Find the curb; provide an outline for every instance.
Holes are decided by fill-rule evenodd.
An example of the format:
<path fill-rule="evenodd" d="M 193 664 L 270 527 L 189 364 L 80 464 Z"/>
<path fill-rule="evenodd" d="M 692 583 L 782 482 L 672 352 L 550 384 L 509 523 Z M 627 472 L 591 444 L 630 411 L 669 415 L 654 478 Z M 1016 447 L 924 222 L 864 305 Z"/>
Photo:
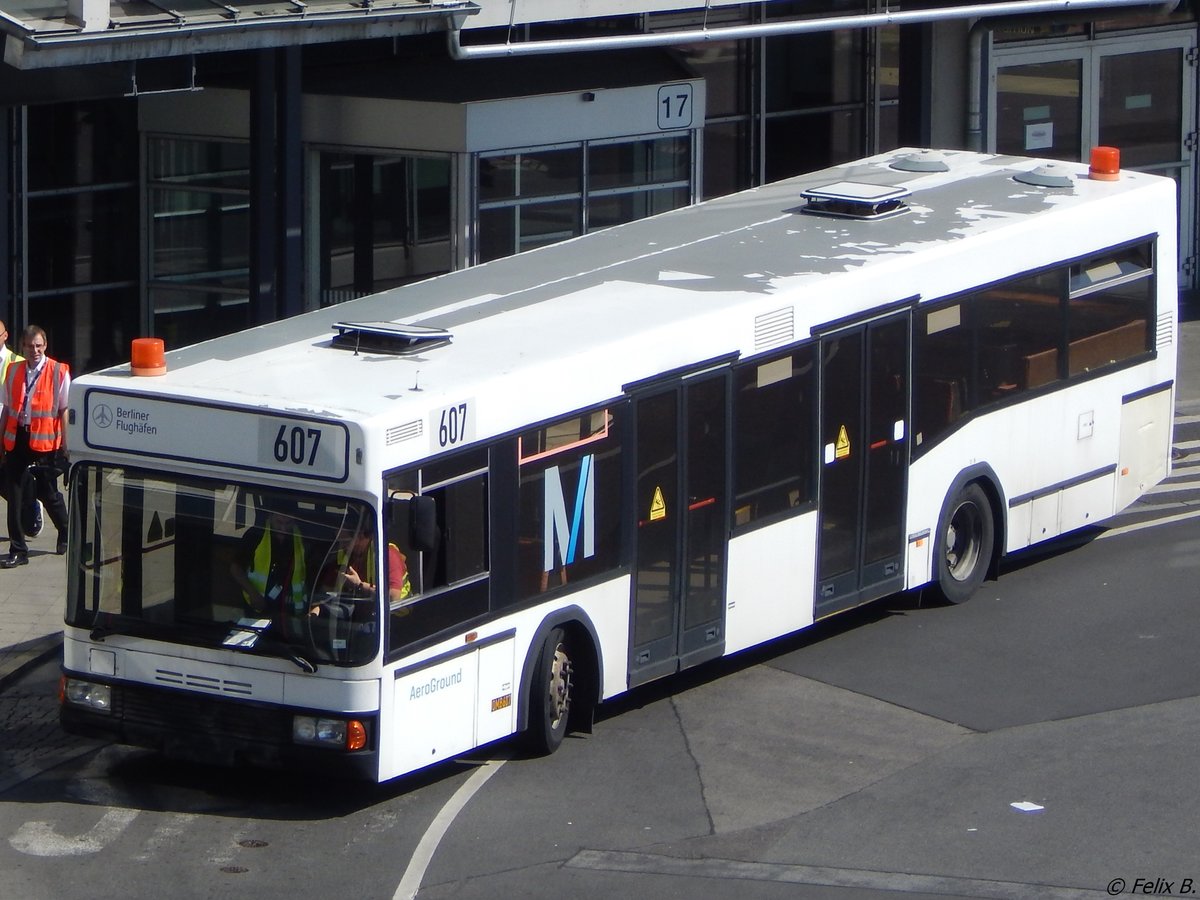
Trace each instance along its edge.
<path fill-rule="evenodd" d="M 27 671 L 48 660 L 56 654 L 61 654 L 62 642 L 62 633 L 58 632 L 18 644 L 6 649 L 0 659 L 0 691 L 4 690 L 21 678 Z"/>

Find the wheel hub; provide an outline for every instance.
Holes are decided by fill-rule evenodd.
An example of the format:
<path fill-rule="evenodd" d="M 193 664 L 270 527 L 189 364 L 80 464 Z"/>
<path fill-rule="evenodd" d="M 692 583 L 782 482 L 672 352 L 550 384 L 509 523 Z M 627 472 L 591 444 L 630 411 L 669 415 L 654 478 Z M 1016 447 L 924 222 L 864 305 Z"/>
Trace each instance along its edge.
<path fill-rule="evenodd" d="M 548 697 L 552 723 L 555 727 L 569 711 L 571 688 L 571 679 L 573 668 L 571 661 L 564 648 L 560 644 L 555 651 L 551 667 L 548 685 Z"/>

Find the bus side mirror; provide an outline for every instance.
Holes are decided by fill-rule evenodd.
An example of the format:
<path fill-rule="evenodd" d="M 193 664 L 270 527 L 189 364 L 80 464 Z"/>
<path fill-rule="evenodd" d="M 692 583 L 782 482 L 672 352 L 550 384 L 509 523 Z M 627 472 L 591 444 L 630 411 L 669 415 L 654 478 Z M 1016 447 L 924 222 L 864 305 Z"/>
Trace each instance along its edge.
<path fill-rule="evenodd" d="M 432 496 L 418 495 L 411 499 L 409 505 L 409 529 L 411 545 L 414 549 L 429 552 L 437 549 L 440 541 L 440 532 L 437 522 L 437 512 L 436 501 Z"/>
<path fill-rule="evenodd" d="M 425 495 L 415 495 L 403 499 L 395 498 L 389 502 L 389 520 L 391 527 L 407 535 L 409 547 L 414 550 L 428 552 L 437 549 L 440 541 L 440 534 L 437 522 L 436 500 L 431 496 Z"/>

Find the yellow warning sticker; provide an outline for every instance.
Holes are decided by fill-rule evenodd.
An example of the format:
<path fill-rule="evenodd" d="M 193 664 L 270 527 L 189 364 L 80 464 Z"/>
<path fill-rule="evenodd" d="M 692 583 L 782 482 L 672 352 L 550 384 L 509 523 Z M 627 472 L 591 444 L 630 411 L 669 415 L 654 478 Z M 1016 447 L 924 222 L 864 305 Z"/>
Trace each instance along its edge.
<path fill-rule="evenodd" d="M 851 445 L 845 425 L 840 425 L 835 446 L 835 459 L 844 459 L 849 457 L 851 453 Z"/>
<path fill-rule="evenodd" d="M 667 512 L 665 501 L 661 488 L 656 486 L 654 492 L 649 513 L 649 521 L 656 521 L 666 518 Z"/>

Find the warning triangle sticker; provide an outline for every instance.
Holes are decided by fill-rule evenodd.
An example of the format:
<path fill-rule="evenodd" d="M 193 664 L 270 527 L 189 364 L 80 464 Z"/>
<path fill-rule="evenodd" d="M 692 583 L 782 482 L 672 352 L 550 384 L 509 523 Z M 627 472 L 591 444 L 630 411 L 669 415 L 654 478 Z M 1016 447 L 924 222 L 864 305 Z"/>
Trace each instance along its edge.
<path fill-rule="evenodd" d="M 844 459 L 849 457 L 851 452 L 850 440 L 845 426 L 840 425 L 835 446 L 835 459 Z"/>
<path fill-rule="evenodd" d="M 657 521 L 665 518 L 667 514 L 665 500 L 661 488 L 656 486 L 654 492 L 650 508 L 649 517 L 649 521 Z"/>

